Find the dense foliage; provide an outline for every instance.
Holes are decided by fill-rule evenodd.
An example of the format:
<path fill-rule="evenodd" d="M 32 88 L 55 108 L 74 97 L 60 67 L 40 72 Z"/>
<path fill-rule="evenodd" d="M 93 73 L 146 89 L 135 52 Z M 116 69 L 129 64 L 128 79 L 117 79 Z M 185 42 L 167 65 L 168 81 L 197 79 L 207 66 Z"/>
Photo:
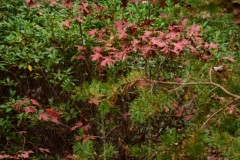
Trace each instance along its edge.
<path fill-rule="evenodd" d="M 238 1 L 231 2 L 209 0 L 205 1 L 150 0 L 146 1 L 134 0 L 68 0 L 64 1 L 56 0 L 18 0 L 2 1 L 0 11 L 0 120 L 0 159 L 122 159 L 157 159 L 161 160 L 176 159 L 240 159 L 240 114 L 239 110 L 240 102 L 240 29 L 231 13 L 227 13 Z"/>

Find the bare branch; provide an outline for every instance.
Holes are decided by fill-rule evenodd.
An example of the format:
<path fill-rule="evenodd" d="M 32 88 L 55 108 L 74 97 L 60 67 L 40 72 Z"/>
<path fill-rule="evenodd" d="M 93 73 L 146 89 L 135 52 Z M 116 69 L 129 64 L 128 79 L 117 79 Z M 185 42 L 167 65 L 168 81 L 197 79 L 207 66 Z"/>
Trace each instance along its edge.
<path fill-rule="evenodd" d="M 153 83 L 165 84 L 172 85 L 178 85 L 182 86 L 191 85 L 210 85 L 215 86 L 219 88 L 224 92 L 230 96 L 234 97 L 235 98 L 240 98 L 240 95 L 237 95 L 232 93 L 219 84 L 212 82 L 196 82 L 182 83 L 172 82 L 164 81 L 148 80 L 149 81 Z"/>

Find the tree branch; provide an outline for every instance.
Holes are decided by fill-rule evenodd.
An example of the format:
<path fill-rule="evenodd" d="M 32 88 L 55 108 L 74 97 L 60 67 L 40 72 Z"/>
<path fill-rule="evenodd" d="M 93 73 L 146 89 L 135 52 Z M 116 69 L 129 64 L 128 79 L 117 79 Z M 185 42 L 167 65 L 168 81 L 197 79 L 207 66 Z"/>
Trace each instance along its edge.
<path fill-rule="evenodd" d="M 226 89 L 222 86 L 216 83 L 212 82 L 197 82 L 181 83 L 173 82 L 161 81 L 151 80 L 147 80 L 153 83 L 165 84 L 176 85 L 186 86 L 187 85 L 210 85 L 215 86 L 217 87 L 230 96 L 234 97 L 235 98 L 240 98 L 240 95 L 237 95 L 232 93 Z"/>

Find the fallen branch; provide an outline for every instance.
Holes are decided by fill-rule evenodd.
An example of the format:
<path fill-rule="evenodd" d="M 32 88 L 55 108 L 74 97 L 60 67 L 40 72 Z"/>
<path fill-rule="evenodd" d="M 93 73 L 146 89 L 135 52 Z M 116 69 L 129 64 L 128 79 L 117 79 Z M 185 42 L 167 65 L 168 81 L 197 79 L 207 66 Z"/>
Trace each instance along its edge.
<path fill-rule="evenodd" d="M 179 85 L 183 86 L 190 85 L 210 85 L 215 86 L 219 88 L 224 92 L 229 95 L 235 98 L 235 99 L 226 105 L 215 112 L 211 115 L 209 117 L 202 125 L 200 128 L 201 129 L 203 129 L 210 120 L 216 115 L 227 108 L 228 106 L 232 104 L 236 101 L 240 99 L 240 96 L 232 93 L 226 89 L 222 86 L 216 83 L 212 82 L 211 77 L 210 75 L 210 82 L 195 82 L 183 83 L 171 82 L 161 81 L 151 80 L 147 80 L 153 83 L 165 84 L 172 85 Z M 209 74 L 211 75 L 211 70 Z"/>
<path fill-rule="evenodd" d="M 224 92 L 229 95 L 235 98 L 240 98 L 240 95 L 237 95 L 232 93 L 226 89 L 222 86 L 216 83 L 212 82 L 197 82 L 181 83 L 173 82 L 161 81 L 151 80 L 147 80 L 153 83 L 165 84 L 172 85 L 179 85 L 183 86 L 190 85 L 210 85 L 215 86 L 219 88 Z"/>

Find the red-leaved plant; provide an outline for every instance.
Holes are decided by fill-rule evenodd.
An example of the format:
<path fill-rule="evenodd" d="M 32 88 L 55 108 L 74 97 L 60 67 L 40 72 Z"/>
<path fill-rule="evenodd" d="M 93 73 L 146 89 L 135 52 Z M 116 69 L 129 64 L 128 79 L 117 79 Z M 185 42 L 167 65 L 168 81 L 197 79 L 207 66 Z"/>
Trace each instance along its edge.
<path fill-rule="evenodd" d="M 166 32 L 160 30 L 154 29 L 149 28 L 148 30 L 144 30 L 143 26 L 147 24 L 144 23 L 139 26 L 137 24 L 131 23 L 125 20 L 118 21 L 112 26 L 107 29 L 106 28 L 98 30 L 97 29 L 93 29 L 88 32 L 89 35 L 94 37 L 101 45 L 92 47 L 92 53 L 89 58 L 93 61 L 96 61 L 99 67 L 111 66 L 116 62 L 124 60 L 135 53 L 139 54 L 146 59 L 150 57 L 155 57 L 159 54 L 164 55 L 164 56 L 169 55 L 173 59 L 177 56 L 182 56 L 186 53 L 183 51 L 188 51 L 192 55 L 198 59 L 206 61 L 212 56 L 206 52 L 210 49 L 216 48 L 219 46 L 214 43 L 209 43 L 204 41 L 201 36 L 201 26 L 195 25 L 187 26 L 187 19 L 182 19 L 178 24 L 170 25 Z M 77 57 L 77 59 L 82 60 L 86 60 L 86 50 L 85 46 L 77 46 L 77 48 L 80 53 Z"/>

